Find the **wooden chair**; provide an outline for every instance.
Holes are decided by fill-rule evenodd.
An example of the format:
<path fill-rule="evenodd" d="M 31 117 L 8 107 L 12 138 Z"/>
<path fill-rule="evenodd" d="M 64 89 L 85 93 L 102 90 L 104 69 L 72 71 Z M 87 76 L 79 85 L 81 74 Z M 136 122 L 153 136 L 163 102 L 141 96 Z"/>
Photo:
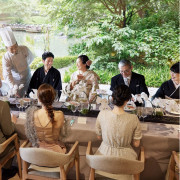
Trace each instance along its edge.
<path fill-rule="evenodd" d="M 113 156 L 97 155 L 93 155 L 92 152 L 91 141 L 89 141 L 86 153 L 86 160 L 91 169 L 90 172 L 89 180 L 94 180 L 95 178 L 95 170 L 97 174 L 99 174 L 108 177 L 108 178 L 119 179 L 122 174 L 133 175 L 135 180 L 139 180 L 140 178 L 140 171 L 141 173 L 144 169 L 144 149 L 141 145 L 141 150 L 139 160 L 129 160 L 122 158 Z"/>
<path fill-rule="evenodd" d="M 15 133 L 4 142 L 1 144 L 0 145 L 0 154 L 2 154 L 8 146 L 9 145 L 14 141 L 15 147 L 12 146 L 12 149 L 11 147 L 8 153 L 7 151 L 7 154 L 3 157 L 0 159 L 0 180 L 2 179 L 2 167 L 12 158 L 16 155 L 17 157 L 18 166 L 19 170 L 19 177 L 21 178 L 22 176 L 21 171 L 22 173 L 21 168 L 21 161 L 19 153 L 19 145 L 18 140 L 17 133 Z"/>
<path fill-rule="evenodd" d="M 57 179 L 66 180 L 66 176 L 70 168 L 74 166 L 75 164 L 76 172 L 76 179 L 79 180 L 79 158 L 78 141 L 75 142 L 70 151 L 66 154 L 56 152 L 48 150 L 42 148 L 38 148 L 30 147 L 30 143 L 27 141 L 21 145 L 20 150 L 20 155 L 22 159 L 23 164 L 23 168 L 22 172 L 23 176 L 23 180 L 27 179 L 42 180 L 46 180 Z"/>
<path fill-rule="evenodd" d="M 180 173 L 176 172 L 175 167 L 177 167 L 179 171 L 180 165 L 180 163 L 179 158 L 176 152 L 174 151 L 172 151 L 171 157 L 169 163 L 166 176 L 166 180 L 179 180 L 179 174 Z"/>

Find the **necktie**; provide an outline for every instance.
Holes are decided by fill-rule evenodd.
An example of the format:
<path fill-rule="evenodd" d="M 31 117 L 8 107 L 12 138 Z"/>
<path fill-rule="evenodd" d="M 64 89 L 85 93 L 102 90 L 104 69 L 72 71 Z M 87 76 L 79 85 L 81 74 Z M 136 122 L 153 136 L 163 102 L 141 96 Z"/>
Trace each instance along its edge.
<path fill-rule="evenodd" d="M 129 86 L 129 78 L 124 78 L 125 85 Z"/>

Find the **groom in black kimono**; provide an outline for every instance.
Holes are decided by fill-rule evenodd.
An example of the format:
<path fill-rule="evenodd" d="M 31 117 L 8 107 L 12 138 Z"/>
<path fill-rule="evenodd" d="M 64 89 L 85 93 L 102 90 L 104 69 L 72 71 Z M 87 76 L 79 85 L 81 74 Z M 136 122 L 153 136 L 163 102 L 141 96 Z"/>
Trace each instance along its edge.
<path fill-rule="evenodd" d="M 51 65 L 53 65 L 53 61 L 54 57 L 53 53 L 49 52 L 44 52 L 42 55 L 42 61 L 44 65 L 44 66 L 37 69 L 34 73 L 31 79 L 28 90 L 27 94 L 29 95 L 29 94 L 32 90 L 33 89 L 38 89 L 41 84 L 45 83 L 49 84 L 55 89 L 58 94 L 58 98 L 60 98 L 61 95 L 62 85 L 60 72 Z"/>
<path fill-rule="evenodd" d="M 147 87 L 145 83 L 145 79 L 143 75 L 138 74 L 134 72 L 132 72 L 133 67 L 130 61 L 128 60 L 121 60 L 118 65 L 120 72 L 121 73 L 117 75 L 113 77 L 112 77 L 111 81 L 111 85 L 110 90 L 113 91 L 115 87 L 120 85 L 123 84 L 127 85 L 130 88 L 131 92 L 133 95 L 140 94 L 143 92 L 145 92 L 149 97 L 149 93 Z"/>

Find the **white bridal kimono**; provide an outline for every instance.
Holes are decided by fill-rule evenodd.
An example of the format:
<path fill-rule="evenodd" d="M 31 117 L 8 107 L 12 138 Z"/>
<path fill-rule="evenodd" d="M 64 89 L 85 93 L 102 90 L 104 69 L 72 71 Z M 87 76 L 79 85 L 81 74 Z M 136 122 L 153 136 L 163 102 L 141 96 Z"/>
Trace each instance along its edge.
<path fill-rule="evenodd" d="M 76 84 L 71 92 L 70 99 L 71 100 L 77 100 L 78 97 L 74 97 L 74 94 L 79 94 L 79 96 L 81 92 L 85 92 L 84 96 L 85 94 L 87 97 L 87 99 L 92 100 L 93 98 L 96 94 L 96 89 L 99 89 L 98 81 L 101 79 L 99 77 L 94 71 L 88 70 L 81 74 L 85 77 L 78 83 L 80 84 Z M 79 71 L 74 72 L 71 76 L 70 83 L 72 83 L 72 82 L 77 80 L 77 76 L 79 73 Z M 70 84 L 68 86 L 69 88 L 67 89 L 70 89 Z"/>
<path fill-rule="evenodd" d="M 3 76 L 5 80 L 5 81 L 12 89 L 14 85 L 20 86 L 18 85 L 23 84 L 24 84 L 24 87 L 18 91 L 19 96 L 21 97 L 24 95 L 25 91 L 27 91 L 31 77 L 31 72 L 29 66 L 29 64 L 33 61 L 34 57 L 31 51 L 25 46 L 18 46 L 18 52 L 17 54 L 13 54 L 7 51 L 4 55 L 3 58 L 2 62 L 3 70 Z"/>

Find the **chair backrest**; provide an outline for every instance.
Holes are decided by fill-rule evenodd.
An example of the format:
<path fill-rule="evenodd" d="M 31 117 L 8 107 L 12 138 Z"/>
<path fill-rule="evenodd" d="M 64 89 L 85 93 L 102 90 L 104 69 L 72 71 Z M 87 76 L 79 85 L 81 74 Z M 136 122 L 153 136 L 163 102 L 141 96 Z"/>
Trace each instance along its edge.
<path fill-rule="evenodd" d="M 0 144 L 0 155 L 3 151 L 4 153 L 4 151 L 9 144 L 16 139 L 16 143 L 17 141 L 17 133 L 14 134 L 5 141 L 4 142 Z"/>
<path fill-rule="evenodd" d="M 31 147 L 27 148 L 26 147 L 22 148 L 21 146 L 20 151 L 20 155 L 23 160 L 29 163 L 40 166 L 53 167 L 63 166 L 68 163 L 74 154 L 70 155 L 68 154 L 64 154 L 40 148 L 35 148 Z"/>
<path fill-rule="evenodd" d="M 6 148 L 7 147 L 3 145 L 5 144 L 0 144 L 0 155 Z"/>
<path fill-rule="evenodd" d="M 111 156 L 97 155 L 86 155 L 86 160 L 89 166 L 94 169 L 98 170 L 103 171 L 114 174 L 128 174 L 132 175 L 137 174 L 143 171 L 144 169 L 144 162 L 136 160 L 130 160 L 118 157 Z"/>

